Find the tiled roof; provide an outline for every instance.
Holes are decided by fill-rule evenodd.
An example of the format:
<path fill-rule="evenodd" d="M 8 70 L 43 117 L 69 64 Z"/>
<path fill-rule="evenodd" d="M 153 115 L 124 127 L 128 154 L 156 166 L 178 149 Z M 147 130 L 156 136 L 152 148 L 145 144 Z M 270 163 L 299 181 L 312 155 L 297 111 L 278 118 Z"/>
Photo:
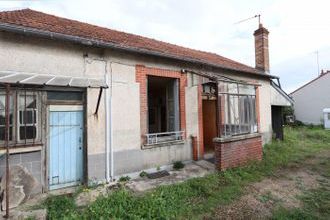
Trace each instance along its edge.
<path fill-rule="evenodd" d="M 59 17 L 28 9 L 21 9 L 23 10 L 6 11 L 0 12 L 0 24 L 19 27 L 29 28 L 53 33 L 60 34 L 88 39 L 94 41 L 99 41 L 105 43 L 109 43 L 118 47 L 119 48 L 126 48 L 135 49 L 144 52 L 151 52 L 155 54 L 171 57 L 175 59 L 202 63 L 208 65 L 216 66 L 237 71 L 239 71 L 265 75 L 264 73 L 252 67 L 240 63 L 216 54 L 187 48 L 164 42 L 140 36 L 93 25 L 77 21 Z"/>

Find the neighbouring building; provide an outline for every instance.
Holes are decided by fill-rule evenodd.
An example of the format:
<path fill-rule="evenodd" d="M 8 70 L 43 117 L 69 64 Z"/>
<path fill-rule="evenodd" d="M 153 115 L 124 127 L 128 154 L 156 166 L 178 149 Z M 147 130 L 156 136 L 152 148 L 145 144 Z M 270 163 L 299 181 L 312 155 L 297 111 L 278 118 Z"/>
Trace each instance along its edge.
<path fill-rule="evenodd" d="M 319 76 L 297 89 L 290 94 L 294 101 L 294 111 L 295 119 L 300 121 L 306 124 L 312 124 L 319 125 L 324 123 L 324 115 L 323 110 L 330 107 L 330 99 L 328 94 L 330 94 L 330 71 L 322 71 Z"/>
<path fill-rule="evenodd" d="M 24 167 L 39 183 L 39 192 L 80 184 L 86 184 L 92 181 L 100 182 L 111 181 L 122 175 L 161 166 L 167 166 L 176 161 L 187 161 L 215 156 L 215 164 L 218 169 L 225 169 L 243 164 L 250 160 L 262 159 L 262 145 L 270 141 L 273 135 L 272 118 L 276 121 L 282 106 L 291 105 L 291 100 L 280 88 L 277 77 L 269 74 L 268 31 L 261 24 L 255 32 L 256 56 L 256 69 L 216 54 L 191 49 L 139 36 L 54 16 L 28 9 L 21 10 L 0 12 L 0 82 L 2 86 L 0 97 L 0 130 L 1 146 L 0 166 L 1 176 L 5 171 L 5 116 L 6 105 L 10 105 L 8 111 L 10 116 L 9 133 L 10 165 Z"/>

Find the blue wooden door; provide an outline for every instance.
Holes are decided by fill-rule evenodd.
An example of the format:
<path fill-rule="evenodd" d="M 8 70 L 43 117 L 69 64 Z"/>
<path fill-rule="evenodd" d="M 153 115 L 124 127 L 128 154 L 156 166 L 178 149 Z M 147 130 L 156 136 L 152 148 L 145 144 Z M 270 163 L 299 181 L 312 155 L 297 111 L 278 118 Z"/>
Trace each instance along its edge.
<path fill-rule="evenodd" d="M 66 111 L 60 108 L 56 109 L 50 109 L 49 114 L 49 189 L 56 189 L 80 184 L 83 180 L 83 114 L 82 110 L 72 110 Z"/>

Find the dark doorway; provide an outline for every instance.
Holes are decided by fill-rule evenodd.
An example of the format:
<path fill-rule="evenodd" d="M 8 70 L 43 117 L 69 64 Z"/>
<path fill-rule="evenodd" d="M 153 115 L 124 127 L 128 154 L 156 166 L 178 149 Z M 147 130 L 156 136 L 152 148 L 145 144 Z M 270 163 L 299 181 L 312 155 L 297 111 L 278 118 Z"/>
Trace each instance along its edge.
<path fill-rule="evenodd" d="M 216 120 L 216 100 L 203 100 L 202 104 L 203 112 L 203 128 L 204 148 L 204 152 L 206 153 L 210 153 L 214 152 L 213 137 L 214 139 L 217 135 Z"/>
<path fill-rule="evenodd" d="M 283 140 L 283 107 L 281 106 L 271 106 L 272 118 L 272 126 L 273 134 L 275 139 Z"/>
<path fill-rule="evenodd" d="M 179 123 L 180 122 L 179 115 L 179 84 L 177 79 L 171 78 L 151 76 L 148 76 L 148 133 L 157 133 L 168 132 L 179 131 L 180 128 Z"/>

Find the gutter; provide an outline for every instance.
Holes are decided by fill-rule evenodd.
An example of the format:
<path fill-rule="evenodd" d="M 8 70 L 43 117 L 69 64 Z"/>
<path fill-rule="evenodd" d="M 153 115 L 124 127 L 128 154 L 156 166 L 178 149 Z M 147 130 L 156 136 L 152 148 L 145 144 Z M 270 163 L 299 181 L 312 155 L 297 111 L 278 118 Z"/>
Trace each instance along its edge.
<path fill-rule="evenodd" d="M 263 77 L 272 78 L 276 78 L 276 76 L 272 76 L 267 74 L 247 71 L 234 68 L 229 68 L 222 65 L 214 64 L 207 62 L 200 61 L 196 59 L 188 58 L 184 58 L 177 56 L 149 50 L 125 46 L 119 44 L 107 42 L 102 41 L 88 38 L 75 36 L 64 34 L 47 31 L 26 27 L 5 23 L 0 23 L 0 30 L 21 34 L 28 35 L 57 40 L 67 41 L 80 44 L 87 46 L 92 46 L 104 48 L 109 48 L 116 49 L 128 52 L 136 53 L 172 59 L 179 60 L 196 64 L 201 65 L 206 65 L 211 67 L 224 69 L 227 70 L 239 72 L 243 72 Z"/>

